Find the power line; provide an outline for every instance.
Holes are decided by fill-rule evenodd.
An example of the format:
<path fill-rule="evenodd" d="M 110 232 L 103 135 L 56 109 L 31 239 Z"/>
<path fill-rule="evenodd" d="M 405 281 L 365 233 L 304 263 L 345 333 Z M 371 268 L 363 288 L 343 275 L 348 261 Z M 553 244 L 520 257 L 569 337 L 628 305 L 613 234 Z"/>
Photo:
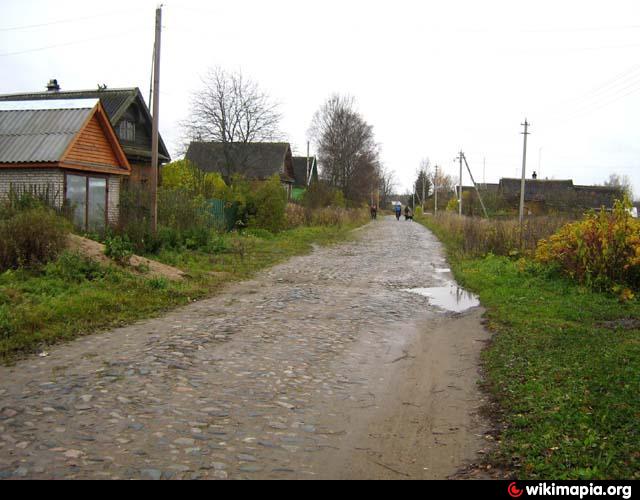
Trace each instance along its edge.
<path fill-rule="evenodd" d="M 19 26 L 4 28 L 0 28 L 0 32 L 5 32 L 25 30 L 51 26 L 95 19 L 107 17 L 144 10 L 144 9 L 139 8 L 137 9 L 130 9 L 82 17 L 60 20 L 37 24 Z"/>
<path fill-rule="evenodd" d="M 5 53 L 1 53 L 0 57 L 7 57 L 26 54 L 29 53 L 39 52 L 57 48 L 70 46 L 99 41 L 108 40 L 120 37 L 124 35 L 138 36 L 141 34 L 139 33 L 130 34 L 132 33 L 129 30 L 109 35 L 107 36 L 81 40 L 46 46 L 37 48 Z"/>

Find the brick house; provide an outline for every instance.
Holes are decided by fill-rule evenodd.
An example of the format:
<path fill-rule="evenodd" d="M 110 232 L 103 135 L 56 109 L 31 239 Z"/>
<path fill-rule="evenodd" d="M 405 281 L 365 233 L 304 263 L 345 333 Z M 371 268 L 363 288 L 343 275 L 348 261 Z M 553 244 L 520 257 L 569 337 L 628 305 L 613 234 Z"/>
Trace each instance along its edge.
<path fill-rule="evenodd" d="M 99 99 L 77 100 L 68 101 L 62 100 L 0 102 L 0 198 L 7 197 L 11 191 L 24 190 L 53 193 L 49 198 L 58 209 L 66 204 L 73 209 L 73 220 L 79 228 L 88 231 L 102 231 L 109 225 L 116 225 L 119 218 L 119 201 L 121 180 L 131 175 L 131 166 L 105 111 Z"/>
<path fill-rule="evenodd" d="M 125 181 L 135 185 L 145 185 L 149 179 L 151 166 L 151 152 L 152 120 L 150 112 L 139 89 L 133 88 L 110 89 L 101 87 L 95 90 L 63 91 L 56 80 L 51 80 L 47 86 L 47 92 L 37 92 L 0 95 L 0 102 L 11 101 L 31 101 L 54 100 L 99 99 L 108 118 L 119 139 L 121 146 L 124 151 L 131 166 L 131 174 Z M 159 165 L 172 161 L 161 136 L 159 142 Z"/>

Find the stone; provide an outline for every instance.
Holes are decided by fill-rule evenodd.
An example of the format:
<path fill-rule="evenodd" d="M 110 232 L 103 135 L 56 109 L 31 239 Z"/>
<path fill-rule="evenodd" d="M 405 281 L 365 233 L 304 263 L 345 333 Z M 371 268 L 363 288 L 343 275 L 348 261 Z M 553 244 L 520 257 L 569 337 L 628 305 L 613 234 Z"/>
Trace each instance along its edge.
<path fill-rule="evenodd" d="M 63 456 L 70 459 L 76 459 L 80 458 L 83 454 L 84 453 L 78 450 L 70 449 L 63 453 Z"/>
<path fill-rule="evenodd" d="M 254 456 L 246 454 L 239 454 L 237 457 L 239 461 L 248 462 L 255 462 L 258 460 Z"/>
<path fill-rule="evenodd" d="M 160 470 L 154 469 L 145 469 L 141 471 L 141 475 L 143 479 L 158 481 L 162 478 L 162 473 Z"/>
<path fill-rule="evenodd" d="M 192 446 L 195 444 L 195 440 L 190 438 L 181 438 L 174 440 L 173 443 L 180 446 Z"/>

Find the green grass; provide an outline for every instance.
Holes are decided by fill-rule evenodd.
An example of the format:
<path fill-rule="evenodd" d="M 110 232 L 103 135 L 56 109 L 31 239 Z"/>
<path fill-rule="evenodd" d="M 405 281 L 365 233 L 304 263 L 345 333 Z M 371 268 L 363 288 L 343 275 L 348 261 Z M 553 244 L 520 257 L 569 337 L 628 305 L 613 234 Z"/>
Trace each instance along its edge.
<path fill-rule="evenodd" d="M 111 327 L 128 324 L 138 320 L 155 316 L 163 312 L 192 301 L 213 295 L 226 283 L 249 278 L 258 271 L 294 256 L 311 252 L 312 244 L 327 245 L 348 239 L 354 226 L 303 227 L 272 235 L 265 233 L 260 236 L 225 236 L 215 254 L 196 251 L 164 251 L 158 256 L 148 256 L 188 272 L 188 278 L 181 282 L 136 275 L 116 266 L 104 267 L 68 253 L 43 269 L 11 271 L 0 274 L 0 362 L 10 363 L 22 356 L 43 350 L 46 346 Z"/>
<path fill-rule="evenodd" d="M 488 326 L 495 334 L 494 340 L 483 356 L 487 387 L 495 397 L 500 408 L 498 417 L 504 425 L 497 450 L 489 459 L 496 465 L 511 471 L 520 479 L 640 479 L 640 321 L 621 323 L 624 319 L 640 320 L 640 300 L 622 303 L 614 296 L 590 291 L 547 269 L 523 260 L 514 261 L 504 257 L 466 258 L 458 252 L 453 241 L 434 228 L 448 246 L 453 270 L 460 283 L 478 294 L 487 311 Z M 423 219 L 426 226 L 433 226 L 433 222 Z"/>

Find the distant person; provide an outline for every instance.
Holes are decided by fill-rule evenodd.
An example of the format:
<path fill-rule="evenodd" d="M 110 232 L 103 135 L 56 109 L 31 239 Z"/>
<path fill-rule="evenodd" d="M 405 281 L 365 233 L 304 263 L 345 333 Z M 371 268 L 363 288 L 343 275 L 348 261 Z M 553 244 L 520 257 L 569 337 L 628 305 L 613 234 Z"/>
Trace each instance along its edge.
<path fill-rule="evenodd" d="M 375 203 L 370 206 L 371 219 L 373 220 L 377 220 L 377 213 L 378 211 L 377 206 Z"/>
<path fill-rule="evenodd" d="M 538 176 L 537 172 L 533 172 L 532 178 L 534 179 L 532 180 L 537 180 Z"/>
<path fill-rule="evenodd" d="M 400 204 L 396 204 L 395 207 L 395 212 L 397 221 L 399 221 L 402 213 L 402 208 Z"/>

